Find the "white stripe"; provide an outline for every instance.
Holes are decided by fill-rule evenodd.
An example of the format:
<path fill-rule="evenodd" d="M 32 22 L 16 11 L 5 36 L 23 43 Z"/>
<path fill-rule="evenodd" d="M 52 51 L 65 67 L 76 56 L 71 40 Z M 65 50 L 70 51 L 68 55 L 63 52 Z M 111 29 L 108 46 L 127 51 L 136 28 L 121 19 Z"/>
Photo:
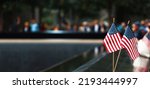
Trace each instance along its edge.
<path fill-rule="evenodd" d="M 118 32 L 118 35 L 117 35 L 119 39 L 119 43 L 121 43 L 121 38 Z M 119 45 L 121 46 L 121 44 Z M 123 47 L 121 47 L 121 48 L 122 48 Z"/>
<path fill-rule="evenodd" d="M 135 54 L 137 58 L 139 55 L 139 53 L 137 47 L 137 41 L 135 37 L 133 40 L 135 47 L 134 45 L 135 49 L 134 47 L 135 51 Z"/>
<path fill-rule="evenodd" d="M 133 39 L 131 39 L 133 45 L 133 49 L 135 49 L 133 51 L 135 56 L 134 60 L 136 58 L 137 54 L 136 46 L 134 37 Z"/>
<path fill-rule="evenodd" d="M 114 51 L 117 51 L 118 49 L 116 46 L 116 42 L 114 36 L 115 35 L 111 35 L 111 38 L 113 39 L 111 39 L 113 43 L 114 47 Z"/>
<path fill-rule="evenodd" d="M 117 33 L 118 34 L 114 36 L 117 38 L 117 43 L 120 49 L 122 48 L 121 45 L 121 39 L 119 34 Z"/>
<path fill-rule="evenodd" d="M 115 36 L 117 35 L 113 35 L 113 39 L 115 44 L 117 48 L 117 50 L 120 50 L 119 44 L 121 43 L 118 44 L 117 40 L 119 39 L 116 37 Z"/>
<path fill-rule="evenodd" d="M 110 53 L 114 51 L 113 50 L 109 39 L 108 40 L 108 35 L 110 34 L 108 34 L 105 39 L 106 39 L 106 43 L 108 46 L 108 48 L 106 49 L 108 49 Z"/>
<path fill-rule="evenodd" d="M 111 52 L 107 44 L 106 39 L 104 39 L 104 43 L 109 53 L 110 52 Z"/>
<path fill-rule="evenodd" d="M 136 38 L 131 39 L 133 40 L 134 47 L 135 57 L 138 57 L 139 55 L 139 53 L 137 47 L 137 42 Z"/>
<path fill-rule="evenodd" d="M 106 40 L 108 44 L 109 48 L 111 52 L 114 52 L 114 50 L 112 46 L 111 42 L 108 36 L 107 35 L 107 40 Z"/>
<path fill-rule="evenodd" d="M 124 42 L 122 43 L 127 43 L 125 44 L 124 45 L 127 50 L 129 53 L 131 57 L 132 58 L 133 58 L 132 55 L 133 55 L 131 47 L 129 43 L 129 41 L 130 40 L 126 39 L 125 35 L 122 40 Z M 126 40 L 127 40 L 127 41 L 126 42 Z"/>
<path fill-rule="evenodd" d="M 108 36 L 109 40 L 110 40 L 113 47 L 112 46 L 113 52 L 114 52 L 116 48 L 115 47 L 113 43 L 114 43 L 112 40 L 111 36 Z"/>
<path fill-rule="evenodd" d="M 132 54 L 131 56 L 133 57 L 134 60 L 135 56 L 133 50 L 134 50 L 133 47 L 134 46 L 131 42 L 133 41 L 131 41 L 125 36 L 126 39 L 129 44 L 128 43 L 128 47 L 130 47 L 130 50 Z M 131 40 L 132 40 L 132 39 L 131 38 Z"/>
<path fill-rule="evenodd" d="M 124 48 L 126 48 L 128 52 L 129 55 L 131 55 L 130 51 L 128 51 L 129 50 L 128 47 L 124 44 L 124 42 L 122 42 L 122 44 L 124 46 Z M 130 57 L 131 57 L 131 56 Z M 131 58 L 132 59 L 132 58 Z"/>

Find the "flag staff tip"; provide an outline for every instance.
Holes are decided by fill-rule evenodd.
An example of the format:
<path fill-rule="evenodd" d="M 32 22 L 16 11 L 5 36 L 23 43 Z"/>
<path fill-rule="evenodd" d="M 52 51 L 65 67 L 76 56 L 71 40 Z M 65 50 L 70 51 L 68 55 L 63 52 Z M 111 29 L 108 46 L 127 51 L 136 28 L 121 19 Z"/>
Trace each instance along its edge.
<path fill-rule="evenodd" d="M 113 18 L 113 24 L 115 22 L 115 18 Z"/>

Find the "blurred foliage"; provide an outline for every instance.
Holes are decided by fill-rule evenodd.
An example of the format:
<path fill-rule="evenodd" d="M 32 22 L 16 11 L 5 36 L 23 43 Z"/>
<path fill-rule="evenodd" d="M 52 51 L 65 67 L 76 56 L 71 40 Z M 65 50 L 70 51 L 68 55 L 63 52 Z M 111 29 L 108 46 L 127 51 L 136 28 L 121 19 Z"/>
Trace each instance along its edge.
<path fill-rule="evenodd" d="M 58 9 L 59 11 L 63 11 L 67 17 L 71 14 L 69 13 L 71 13 L 73 17 L 78 16 L 79 18 L 92 17 L 96 17 L 96 19 L 99 15 L 99 11 L 102 9 L 107 9 L 109 12 L 110 15 L 112 10 L 112 6 L 115 6 L 116 10 L 116 15 L 121 16 L 134 16 L 145 17 L 143 18 L 149 17 L 150 12 L 148 12 L 150 8 L 150 0 L 1 0 L 0 7 L 1 12 L 3 11 L 7 11 L 16 10 L 16 12 L 20 12 L 24 10 L 27 6 L 36 7 L 52 9 Z"/>

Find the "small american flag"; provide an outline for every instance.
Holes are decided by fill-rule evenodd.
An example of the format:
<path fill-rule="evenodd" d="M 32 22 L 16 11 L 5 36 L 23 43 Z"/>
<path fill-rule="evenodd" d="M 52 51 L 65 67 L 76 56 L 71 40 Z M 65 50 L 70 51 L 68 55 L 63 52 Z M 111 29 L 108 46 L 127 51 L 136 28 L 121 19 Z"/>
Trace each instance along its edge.
<path fill-rule="evenodd" d="M 103 41 L 105 48 L 106 48 L 108 53 L 111 53 L 116 51 L 122 49 L 121 44 L 121 37 L 119 33 L 116 28 L 115 24 L 113 23 L 110 28 L 107 34 L 104 39 L 104 43 Z"/>
<path fill-rule="evenodd" d="M 147 33 L 143 38 L 142 40 L 144 41 L 150 51 L 150 33 Z"/>
<path fill-rule="evenodd" d="M 139 55 L 139 53 L 137 49 L 137 39 L 134 35 L 132 31 L 128 25 L 122 38 L 122 39 L 121 43 L 122 47 L 126 49 L 129 54 L 131 58 L 131 59 L 135 60 Z"/>

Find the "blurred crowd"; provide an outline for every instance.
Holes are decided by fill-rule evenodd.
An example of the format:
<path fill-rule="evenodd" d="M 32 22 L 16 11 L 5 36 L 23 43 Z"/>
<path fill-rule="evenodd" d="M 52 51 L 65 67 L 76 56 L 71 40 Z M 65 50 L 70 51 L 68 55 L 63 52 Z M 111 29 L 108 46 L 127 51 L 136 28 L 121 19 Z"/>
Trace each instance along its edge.
<path fill-rule="evenodd" d="M 10 32 L 43 32 L 48 30 L 53 31 L 60 31 L 58 30 L 73 32 L 97 32 L 95 33 L 99 32 L 104 33 L 108 31 L 109 25 L 108 21 L 94 19 L 94 20 L 87 21 L 83 21 L 78 23 L 72 23 L 72 24 L 68 22 L 61 22 L 61 23 L 57 25 L 53 25 L 48 23 L 37 23 L 39 22 L 35 19 L 34 18 L 28 21 L 24 21 L 24 23 L 21 18 L 21 17 L 18 16 L 12 25 L 10 26 L 9 31 Z"/>
<path fill-rule="evenodd" d="M 131 26 L 132 31 L 133 30 L 135 36 L 139 39 L 143 38 L 144 35 L 149 31 L 150 31 L 150 20 L 146 19 L 146 20 L 137 21 L 132 23 Z M 124 32 L 127 24 L 125 22 L 121 22 L 117 27 L 118 31 L 123 35 Z"/>
<path fill-rule="evenodd" d="M 111 24 L 108 21 L 95 19 L 88 21 L 83 21 L 79 23 L 74 23 L 72 24 L 68 22 L 63 22 L 57 25 L 53 25 L 46 23 L 38 23 L 34 18 L 28 21 L 24 21 L 24 23 L 21 18 L 21 17 L 18 16 L 12 25 L 11 27 L 10 25 L 9 32 L 34 32 L 32 33 L 37 32 L 43 32 L 48 30 L 53 31 L 58 31 L 60 30 L 72 32 L 86 32 L 103 33 L 107 33 L 107 31 L 108 31 Z M 141 39 L 146 33 L 147 32 L 149 31 L 150 27 L 150 20 L 147 19 L 145 20 L 138 21 L 131 23 L 131 27 L 135 35 L 138 39 Z M 127 23 L 125 22 L 121 22 L 118 24 L 116 24 L 118 30 L 123 36 L 126 27 L 127 25 Z"/>

